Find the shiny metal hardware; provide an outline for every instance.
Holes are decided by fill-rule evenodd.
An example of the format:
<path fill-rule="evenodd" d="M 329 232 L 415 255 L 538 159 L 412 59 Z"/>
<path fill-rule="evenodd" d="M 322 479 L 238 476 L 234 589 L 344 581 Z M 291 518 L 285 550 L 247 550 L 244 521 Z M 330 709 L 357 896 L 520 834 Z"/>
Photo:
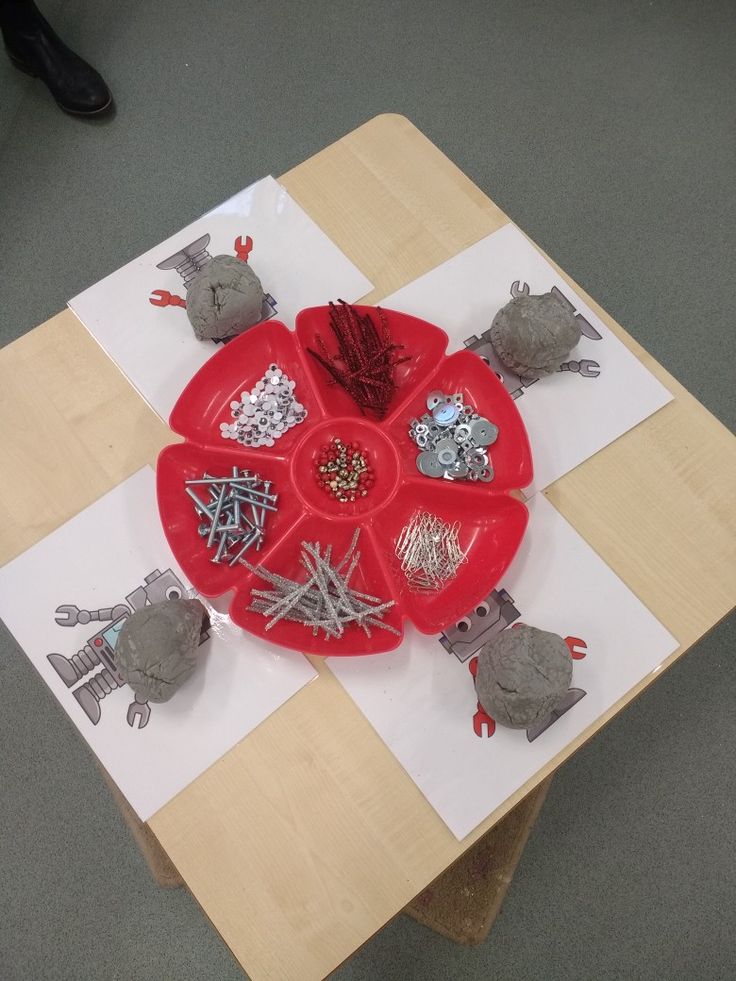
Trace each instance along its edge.
<path fill-rule="evenodd" d="M 420 451 L 416 461 L 417 468 L 423 475 L 437 479 L 482 481 L 487 483 L 493 479 L 493 469 L 487 448 L 496 442 L 499 432 L 498 427 L 491 421 L 479 415 L 474 406 L 467 404 L 463 393 L 447 394 L 435 389 L 427 397 L 426 404 L 430 412 L 410 420 L 408 431 L 410 437 Z"/>
<path fill-rule="evenodd" d="M 272 483 L 235 466 L 232 470 L 232 474 L 225 477 L 214 477 L 205 473 L 202 478 L 186 480 L 184 490 L 192 500 L 199 522 L 196 533 L 206 541 L 207 547 L 216 550 L 210 560 L 217 565 L 225 561 L 233 567 L 252 545 L 259 551 L 264 541 L 267 512 L 277 512 L 278 495 L 270 493 Z M 202 497 L 209 492 L 210 504 L 206 504 Z"/>
<path fill-rule="evenodd" d="M 290 429 L 304 421 L 308 411 L 297 399 L 295 393 L 296 384 L 277 364 L 271 363 L 261 378 L 250 391 L 242 391 L 240 398 L 230 402 L 230 410 L 234 422 L 224 422 L 219 425 L 222 438 L 235 440 L 248 447 L 271 446 Z"/>
<path fill-rule="evenodd" d="M 415 591 L 437 591 L 455 576 L 461 564 L 466 561 L 466 554 L 459 545 L 459 521 L 451 525 L 432 513 L 417 511 L 402 529 L 396 542 L 395 553 L 410 588 Z"/>

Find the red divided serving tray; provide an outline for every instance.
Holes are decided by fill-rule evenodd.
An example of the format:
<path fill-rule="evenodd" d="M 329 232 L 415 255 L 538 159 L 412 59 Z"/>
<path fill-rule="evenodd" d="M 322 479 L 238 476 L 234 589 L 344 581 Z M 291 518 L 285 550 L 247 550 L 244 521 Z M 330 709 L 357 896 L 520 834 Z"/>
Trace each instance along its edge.
<path fill-rule="evenodd" d="M 307 352 L 318 333 L 333 348 L 328 306 L 305 309 L 297 317 L 295 333 L 278 321 L 263 322 L 226 345 L 203 366 L 186 386 L 171 414 L 169 425 L 187 441 L 164 448 L 157 462 L 157 492 L 161 520 L 172 551 L 195 588 L 209 598 L 234 590 L 229 612 L 234 622 L 265 640 L 310 654 L 357 655 L 384 652 L 396 648 L 402 638 L 384 630 L 374 630 L 370 638 L 357 626 L 347 627 L 341 639 L 328 639 L 297 623 L 282 621 L 266 632 L 266 618 L 248 610 L 251 587 L 265 584 L 242 565 L 215 564 L 197 529 L 199 521 L 183 483 L 207 473 L 227 475 L 235 464 L 271 481 L 278 498 L 278 513 L 269 513 L 266 542 L 260 552 L 249 550 L 247 558 L 285 576 L 301 579 L 300 544 L 304 540 L 332 546 L 333 556 L 341 556 L 359 525 L 361 559 L 350 585 L 395 604 L 384 619 L 402 632 L 406 618 L 424 633 L 437 633 L 477 605 L 496 585 L 516 553 L 527 525 L 527 507 L 508 492 L 531 483 L 532 463 L 527 434 L 515 404 L 499 380 L 477 355 L 463 350 L 446 357 L 447 335 L 434 325 L 400 312 L 385 311 L 394 343 L 403 344 L 411 359 L 396 368 L 397 394 L 386 418 L 379 422 L 362 415 L 356 405 Z M 468 403 L 500 428 L 491 452 L 495 478 L 489 483 L 435 479 L 420 474 L 416 466 L 417 448 L 408 433 L 410 420 L 425 413 L 428 392 L 438 389 L 447 393 L 461 392 Z M 287 431 L 272 447 L 249 448 L 221 437 L 220 423 L 232 421 L 229 403 L 254 386 L 272 362 L 278 365 L 296 383 L 295 396 L 309 412 L 304 422 Z M 402 528 L 419 508 L 460 524 L 459 541 L 468 559 L 444 588 L 435 593 L 411 592 L 395 557 L 395 544 Z M 314 459 L 321 446 L 335 437 L 359 443 L 368 453 L 377 478 L 367 498 L 343 505 L 319 490 L 314 478 Z M 375 308 L 356 307 L 361 314 Z"/>

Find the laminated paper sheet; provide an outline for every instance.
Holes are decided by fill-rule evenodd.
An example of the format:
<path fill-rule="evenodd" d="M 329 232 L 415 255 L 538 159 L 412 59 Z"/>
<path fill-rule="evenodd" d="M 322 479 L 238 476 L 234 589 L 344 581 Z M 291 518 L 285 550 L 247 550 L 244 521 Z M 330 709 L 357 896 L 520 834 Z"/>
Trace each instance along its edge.
<path fill-rule="evenodd" d="M 543 489 L 672 400 L 671 395 L 552 268 L 549 263 L 515 226 L 510 223 L 381 301 L 386 308 L 400 310 L 437 324 L 448 333 L 452 351 L 468 346 L 490 362 L 515 400 L 529 434 L 534 459 L 535 481 L 527 493 Z M 486 334 L 496 312 L 518 292 L 527 289 L 534 295 L 554 290 L 575 312 L 584 335 L 561 371 L 531 383 L 508 371 L 497 360 Z"/>
<path fill-rule="evenodd" d="M 328 659 L 328 666 L 457 839 L 461 840 L 644 678 L 656 670 L 677 647 L 677 642 L 541 494 L 529 501 L 530 525 L 520 551 L 501 583 L 478 608 L 437 638 L 410 632 L 398 651 L 383 655 Z M 476 651 L 488 639 L 522 621 L 565 636 L 574 659 L 572 683 L 561 714 L 542 732 L 502 728 L 479 711 L 471 669 Z"/>
<path fill-rule="evenodd" d="M 197 341 L 182 306 L 154 306 L 149 300 L 157 290 L 186 299 L 185 268 L 159 268 L 173 265 L 167 260 L 199 241 L 194 253 L 203 249 L 211 255 L 235 255 L 235 242 L 251 247 L 247 260 L 260 279 L 266 296 L 263 318 L 276 318 L 293 327 L 296 314 L 303 308 L 342 298 L 351 303 L 371 291 L 372 285 L 276 180 L 269 176 L 248 187 L 140 257 L 122 267 L 68 302 L 70 307 L 121 370 L 160 416 L 166 420 L 188 379 L 221 347 L 216 341 Z"/>
<path fill-rule="evenodd" d="M 146 467 L 0 570 L 0 616 L 141 819 L 146 820 L 249 733 L 317 674 L 303 655 L 270 647 L 243 632 L 207 602 L 211 625 L 200 640 L 200 663 L 195 672 L 167 704 L 138 704 L 129 686 L 109 688 L 109 664 L 120 628 L 130 612 L 155 601 L 194 594 L 166 543 L 157 511 L 154 472 Z"/>

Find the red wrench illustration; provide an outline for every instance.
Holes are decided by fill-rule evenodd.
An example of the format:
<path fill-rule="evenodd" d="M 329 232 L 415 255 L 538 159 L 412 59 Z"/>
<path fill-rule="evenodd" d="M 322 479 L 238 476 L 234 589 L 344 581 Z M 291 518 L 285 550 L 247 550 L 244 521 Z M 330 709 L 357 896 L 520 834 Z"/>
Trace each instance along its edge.
<path fill-rule="evenodd" d="M 234 248 L 237 258 L 247 263 L 251 251 L 253 247 L 253 239 L 249 236 L 247 236 L 244 244 L 240 235 L 234 242 Z"/>
<path fill-rule="evenodd" d="M 181 297 L 166 290 L 157 289 L 153 291 L 148 301 L 153 305 L 159 307 L 173 306 L 186 307 L 186 301 Z"/>
<path fill-rule="evenodd" d="M 494 734 L 495 730 L 496 724 L 492 717 L 487 714 L 478 701 L 477 706 L 477 710 L 473 717 L 473 727 L 476 735 L 482 738 L 484 734 L 484 726 L 486 730 L 485 735 L 489 738 Z M 470 673 L 475 680 L 478 667 L 478 658 L 474 656 L 468 665 Z"/>
<path fill-rule="evenodd" d="M 563 639 L 573 659 L 578 660 L 582 659 L 586 656 L 587 648 L 587 643 L 581 638 L 572 636 L 568 636 Z M 512 629 L 523 625 L 521 622 L 513 624 Z"/>
<path fill-rule="evenodd" d="M 582 659 L 586 656 L 587 648 L 585 641 L 580 638 L 571 636 L 564 637 L 564 639 L 572 658 L 576 660 Z"/>

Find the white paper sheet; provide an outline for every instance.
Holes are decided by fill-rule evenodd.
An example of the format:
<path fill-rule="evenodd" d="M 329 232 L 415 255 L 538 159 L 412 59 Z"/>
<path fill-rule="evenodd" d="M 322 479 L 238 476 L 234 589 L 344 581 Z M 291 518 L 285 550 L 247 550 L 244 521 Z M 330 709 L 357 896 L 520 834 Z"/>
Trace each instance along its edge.
<path fill-rule="evenodd" d="M 437 638 L 411 633 L 396 653 L 355 658 L 329 658 L 328 666 L 458 840 L 463 838 L 643 678 L 655 671 L 677 647 L 677 642 L 551 505 L 539 494 L 530 501 L 531 524 L 517 557 L 488 603 L 467 620 L 467 630 L 446 631 L 447 651 Z M 568 640 L 574 659 L 570 708 L 539 735 L 496 726 L 492 736 L 482 714 L 475 718 L 478 708 L 470 666 L 480 644 L 517 620 L 556 632 Z"/>
<path fill-rule="evenodd" d="M 515 399 L 526 426 L 533 453 L 535 476 L 528 494 L 543 489 L 669 402 L 673 397 L 570 288 L 514 225 L 510 223 L 380 302 L 388 309 L 404 311 L 439 325 L 449 334 L 451 350 L 472 346 L 489 361 Z M 497 311 L 512 298 L 511 288 L 516 283 L 519 290 L 526 284 L 533 295 L 556 289 L 573 305 L 584 333 L 567 364 L 581 366 L 583 371 L 567 369 L 527 385 L 499 363 L 487 338 L 483 337 Z"/>
<path fill-rule="evenodd" d="M 144 468 L 0 571 L 0 615 L 56 697 L 142 820 L 146 820 L 250 732 L 317 674 L 302 655 L 270 647 L 244 633 L 207 602 L 212 624 L 200 646 L 201 665 L 168 703 L 138 706 L 127 684 L 105 693 L 104 654 L 107 638 L 114 643 L 121 620 L 111 622 L 112 607 L 118 619 L 140 605 L 176 595 L 182 588 L 194 595 L 167 545 L 157 511 L 154 472 Z M 73 626 L 56 624 L 55 617 L 65 617 L 64 606 L 93 611 L 103 608 L 99 620 Z M 82 674 L 64 660 L 55 659 L 75 679 L 68 688 L 47 656 L 52 653 L 74 660 Z M 149 708 L 151 714 L 143 728 L 139 727 Z M 160 573 L 148 584 L 145 577 Z"/>
<path fill-rule="evenodd" d="M 212 256 L 221 254 L 234 255 L 235 241 L 253 239 L 248 261 L 260 279 L 268 301 L 263 312 L 293 326 L 296 314 L 303 308 L 342 298 L 351 303 L 372 290 L 372 285 L 273 177 L 267 177 L 248 187 L 190 225 L 69 301 L 69 306 L 156 412 L 166 421 L 185 383 L 220 347 L 214 342 L 196 340 L 184 309 L 177 306 L 156 307 L 148 301 L 156 289 L 186 298 L 184 279 L 175 269 L 163 270 L 156 266 L 205 235 L 211 236 L 206 248 Z"/>

